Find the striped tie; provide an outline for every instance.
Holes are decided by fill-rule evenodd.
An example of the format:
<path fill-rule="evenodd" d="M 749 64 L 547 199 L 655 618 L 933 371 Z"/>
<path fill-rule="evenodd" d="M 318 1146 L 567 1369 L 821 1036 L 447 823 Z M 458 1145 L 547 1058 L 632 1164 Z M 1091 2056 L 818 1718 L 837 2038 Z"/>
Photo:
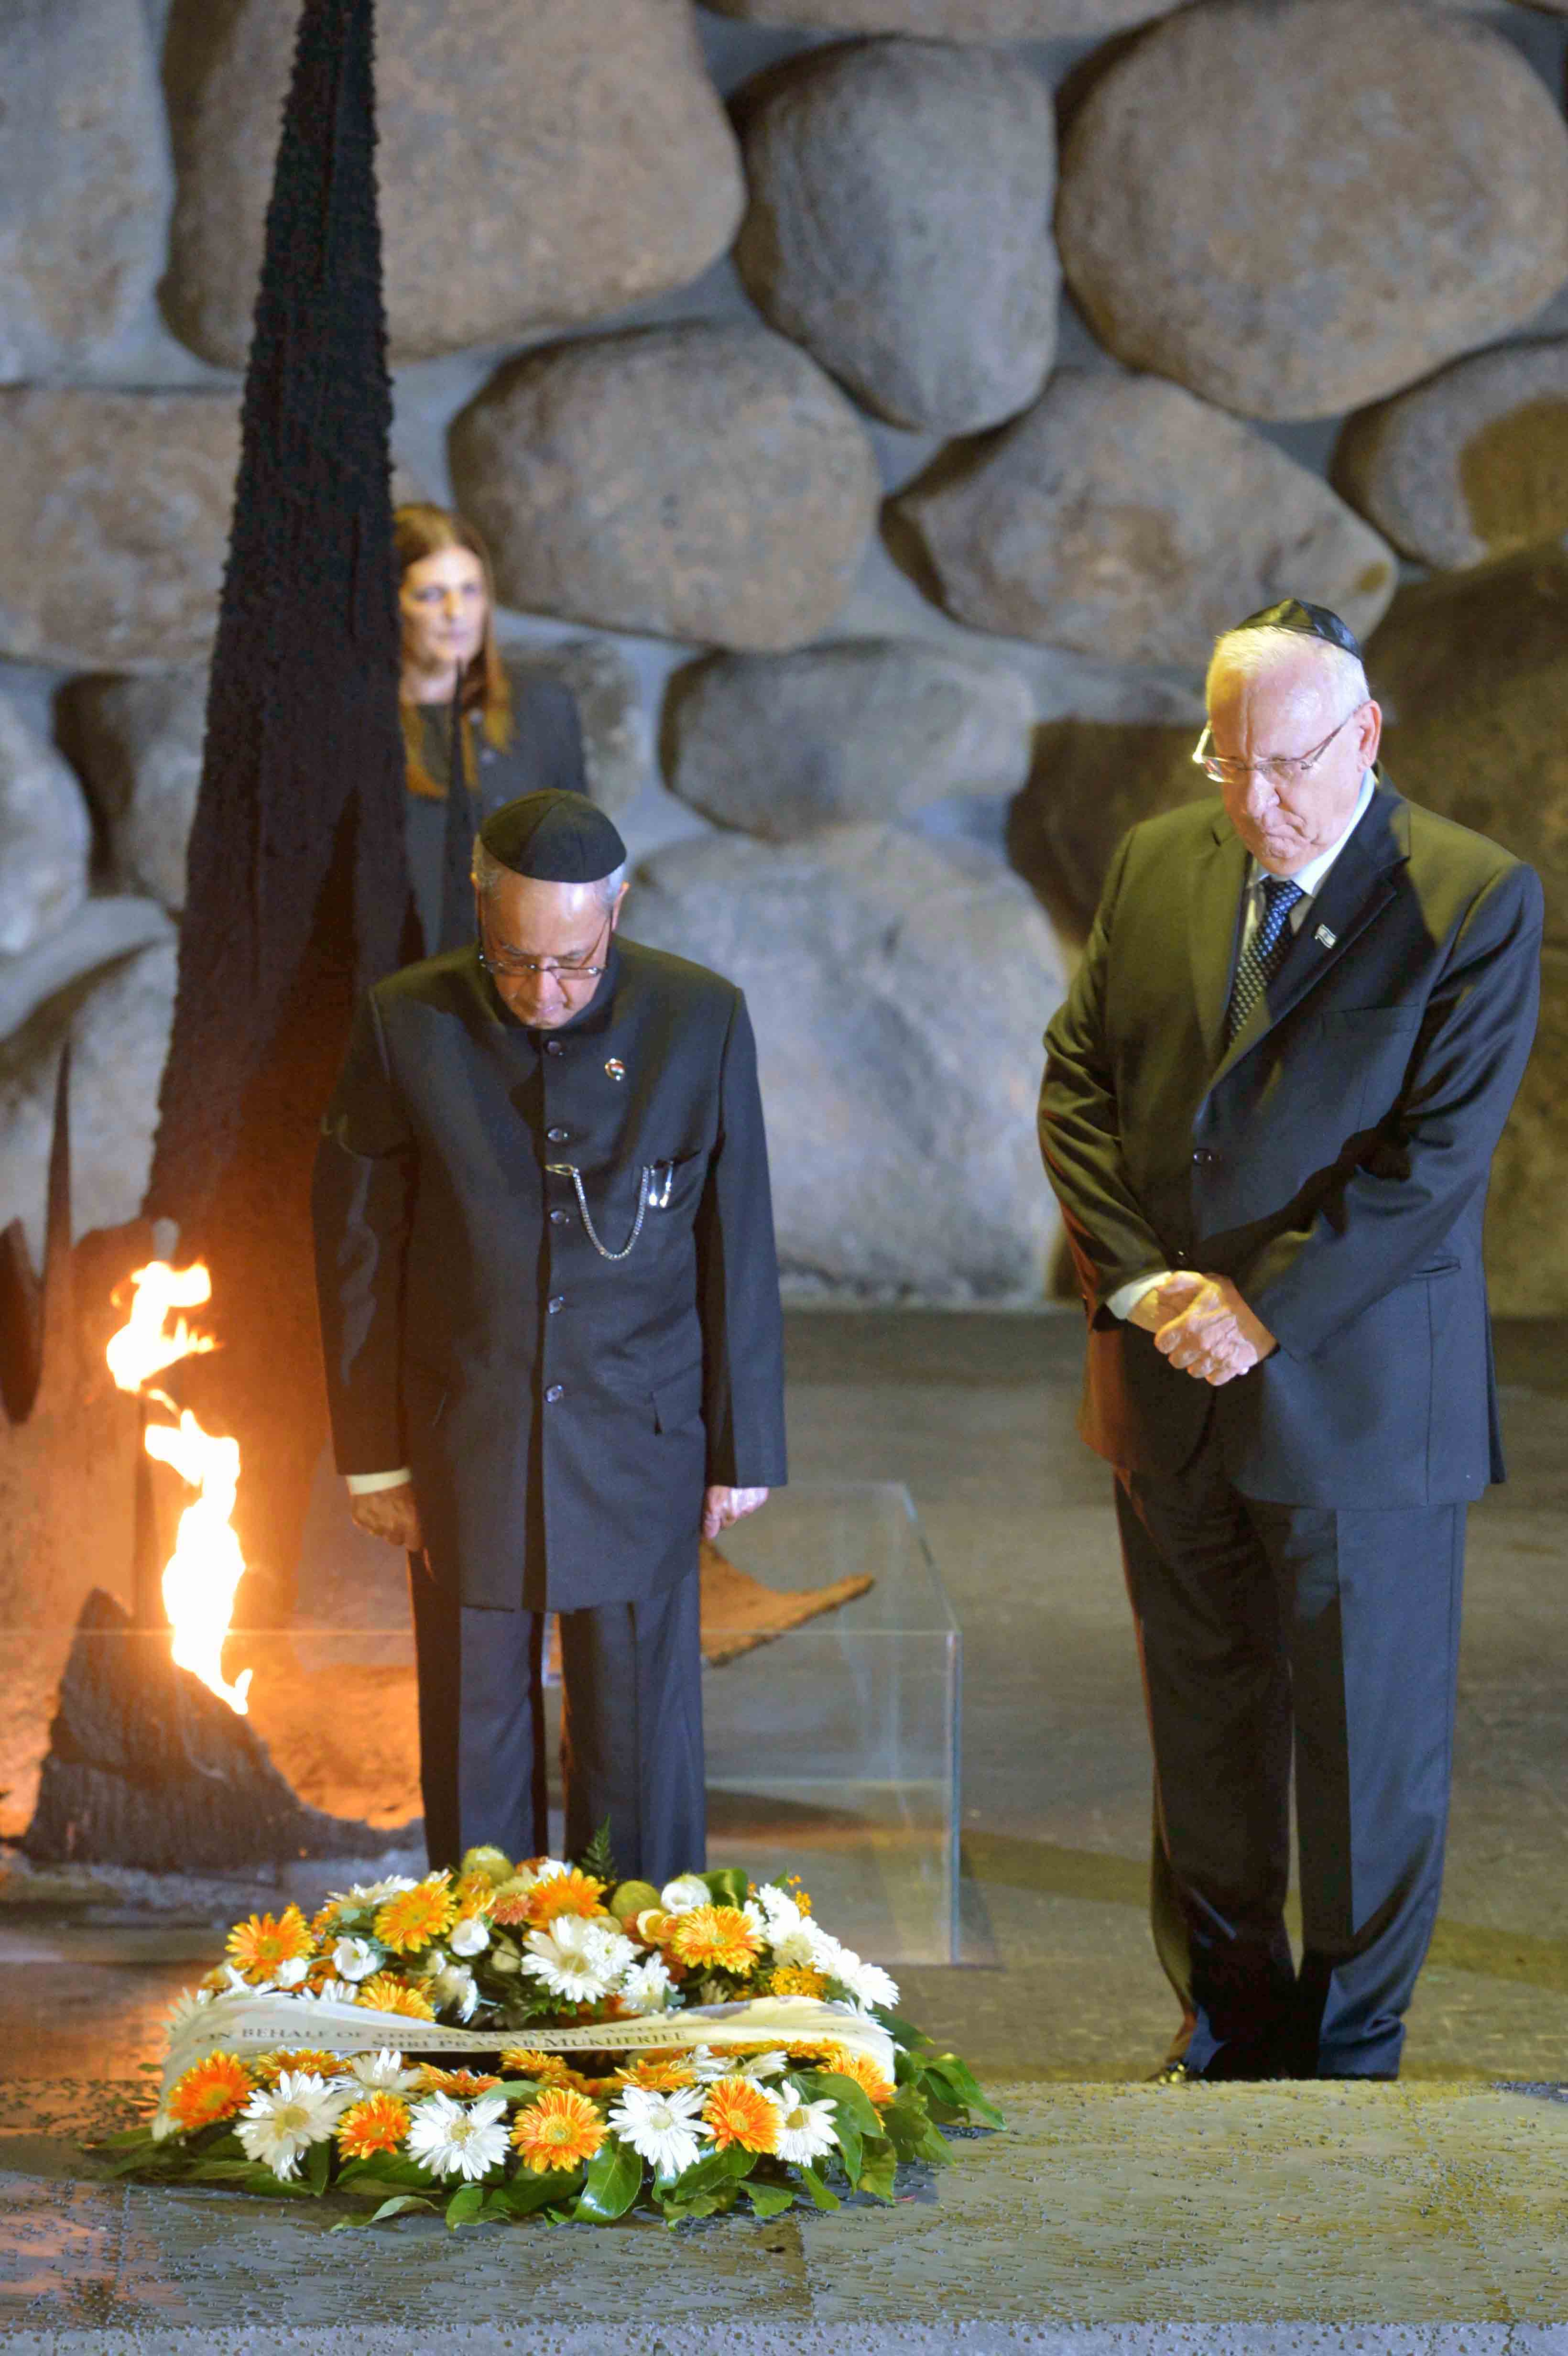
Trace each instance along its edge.
<path fill-rule="evenodd" d="M 1291 879 L 1264 876 L 1262 882 L 1264 911 L 1238 962 L 1228 1010 L 1226 1036 L 1228 1044 L 1242 1031 L 1283 962 L 1290 939 L 1288 922 L 1291 910 L 1304 896 L 1301 887 Z"/>

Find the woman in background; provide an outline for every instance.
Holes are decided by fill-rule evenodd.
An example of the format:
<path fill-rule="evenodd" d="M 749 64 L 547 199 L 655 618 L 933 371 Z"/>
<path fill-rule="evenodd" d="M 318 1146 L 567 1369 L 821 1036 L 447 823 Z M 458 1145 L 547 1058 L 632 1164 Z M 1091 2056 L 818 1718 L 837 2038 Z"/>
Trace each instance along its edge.
<path fill-rule="evenodd" d="M 407 757 L 407 856 L 425 955 L 465 945 L 475 937 L 469 871 L 472 839 L 483 819 L 501 804 L 545 787 L 586 791 L 584 755 L 576 700 L 563 682 L 532 674 L 517 703 L 495 639 L 493 574 L 485 544 L 475 529 L 457 515 L 428 503 L 401 506 L 393 515 L 401 639 L 400 710 Z"/>

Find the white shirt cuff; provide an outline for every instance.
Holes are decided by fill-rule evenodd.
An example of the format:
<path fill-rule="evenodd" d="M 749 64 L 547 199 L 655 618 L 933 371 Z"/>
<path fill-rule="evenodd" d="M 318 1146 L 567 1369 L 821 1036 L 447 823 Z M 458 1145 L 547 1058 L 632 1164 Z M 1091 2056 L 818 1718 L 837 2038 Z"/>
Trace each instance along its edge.
<path fill-rule="evenodd" d="M 405 1484 L 411 1481 L 411 1472 L 406 1467 L 392 1471 L 371 1473 L 349 1474 L 345 1477 L 350 1496 L 368 1494 Z"/>
<path fill-rule="evenodd" d="M 1142 1299 L 1168 1280 L 1170 1271 L 1163 1270 L 1128 1281 L 1108 1298 L 1106 1304 L 1112 1314 L 1125 1322 Z"/>

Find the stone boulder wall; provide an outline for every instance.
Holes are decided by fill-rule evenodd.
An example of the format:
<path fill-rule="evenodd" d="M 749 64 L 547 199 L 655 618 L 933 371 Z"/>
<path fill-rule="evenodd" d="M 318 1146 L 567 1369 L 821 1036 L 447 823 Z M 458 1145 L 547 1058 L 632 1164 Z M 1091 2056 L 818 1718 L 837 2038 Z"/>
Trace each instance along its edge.
<path fill-rule="evenodd" d="M 200 781 L 208 683 L 205 665 L 137 676 L 88 675 L 68 682 L 60 701 L 61 735 L 85 779 L 108 839 L 113 879 L 123 890 L 147 894 L 176 916 L 185 905 L 187 848 Z"/>
<path fill-rule="evenodd" d="M 1033 774 L 1009 812 L 1008 850 L 1014 863 L 1051 904 L 1071 913 L 1080 933 L 1085 933 L 1100 897 L 1112 858 L 1124 834 L 1136 823 L 1216 792 L 1190 758 L 1199 733 L 1196 729 L 1071 720 L 1049 723 L 1039 732 Z"/>
<path fill-rule="evenodd" d="M 1118 32 L 1157 16 L 1182 4 L 1181 0 L 706 0 L 716 14 L 758 23 L 861 33 L 923 36 L 956 42 L 996 42 Z"/>
<path fill-rule="evenodd" d="M 0 694 L 0 958 L 15 958 L 60 928 L 86 899 L 91 840 L 91 817 L 75 776 L 53 747 L 33 732 L 12 700 Z"/>
<path fill-rule="evenodd" d="M 0 140 L 0 381 L 25 380 L 92 364 L 137 316 L 153 290 L 163 265 L 171 184 L 165 129 L 150 35 L 141 0 L 12 0 L 0 16 L 0 89 L 5 94 L 4 138 Z"/>
<path fill-rule="evenodd" d="M 1331 605 L 1360 633 L 1373 626 L 1393 593 L 1397 567 L 1388 545 L 1311 472 L 1235 420 L 1155 377 L 1063 369 L 1022 419 L 971 449 L 944 451 L 891 509 L 919 537 L 950 613 L 984 629 L 1128 663 L 1204 665 L 1216 634 L 1249 612 L 1292 593 Z"/>
<path fill-rule="evenodd" d="M 835 824 L 893 819 L 955 793 L 1012 793 L 1028 775 L 1034 710 L 1028 686 L 1016 673 L 915 643 L 865 638 L 776 656 L 719 656 L 677 675 L 666 710 L 671 788 L 717 822 L 774 841 L 787 841 Z"/>
<path fill-rule="evenodd" d="M 1040 1296 L 1056 1224 L 1035 1143 L 1034 1109 L 1042 1066 L 1041 1032 L 1063 994 L 1063 965 L 1050 926 L 1024 884 L 988 862 L 971 871 L 908 833 L 852 826 L 783 850 L 727 835 L 677 844 L 656 854 L 637 873 L 626 916 L 629 935 L 714 966 L 745 989 L 758 1043 L 782 1265 L 791 1289 L 849 1288 L 869 1296 L 994 1301 Z"/>
<path fill-rule="evenodd" d="M 1518 327 L 1568 279 L 1568 130 L 1555 99 L 1517 49 L 1484 19 L 1395 0 L 1200 0 L 1147 33 L 1097 78 L 1072 119 L 1063 148 L 1057 233 L 1069 284 L 1093 329 L 1113 352 L 1249 416 L 1323 417 L 1383 397 L 1465 350 Z"/>
<path fill-rule="evenodd" d="M 806 54 L 763 77 L 753 100 L 741 94 L 741 141 L 752 198 L 734 252 L 741 276 L 766 317 L 802 344 L 874 412 L 905 428 L 949 435 L 981 429 L 1014 414 L 1037 396 L 1055 353 L 1060 273 L 1050 227 L 1055 187 L 1055 114 L 1050 85 L 1023 60 L 941 42 L 906 40 L 850 44 Z"/>
<path fill-rule="evenodd" d="M 1369 674 L 1388 720 L 1383 758 L 1397 787 L 1408 797 L 1497 841 L 1538 869 L 1546 891 L 1548 939 L 1568 949 L 1568 556 L 1552 550 L 1403 588 L 1368 649 Z"/>
<path fill-rule="evenodd" d="M 229 393 L 57 390 L 39 388 L 0 390 L 0 544 L 14 554 L 0 578 L 0 655 L 74 669 L 176 663 L 206 651 L 215 629 L 239 450 L 238 404 Z"/>
<path fill-rule="evenodd" d="M 380 13 L 378 66 L 379 155 L 389 336 L 393 360 L 407 361 L 591 319 L 690 281 L 729 247 L 744 198 L 734 139 L 702 63 L 690 10 L 669 0 L 400 0 Z M 166 53 L 178 184 L 165 301 L 175 330 L 206 359 L 236 369 L 245 359 L 297 8 L 280 0 L 174 0 Z"/>
<path fill-rule="evenodd" d="M 626 657 L 612 644 L 601 639 L 573 638 L 550 646 L 507 647 L 503 655 L 515 701 L 526 695 L 530 679 L 537 677 L 558 681 L 570 689 L 577 704 L 590 796 L 613 815 L 623 813 L 638 797 L 651 772 L 653 761 L 650 726 L 643 707 L 636 675 Z"/>
<path fill-rule="evenodd" d="M 137 1217 L 149 1174 L 160 1085 L 172 1021 L 177 950 L 170 939 L 157 942 L 79 978 L 47 1001 L 17 1033 L 0 1043 L 0 1203 L 22 1220 L 35 1266 L 41 1266 L 45 1199 L 59 1059 L 67 1034 L 70 1037 L 71 1211 L 74 1236 Z"/>
<path fill-rule="evenodd" d="M 1434 567 L 1460 568 L 1552 541 L 1568 530 L 1568 337 L 1509 346 L 1460 361 L 1411 390 L 1351 418 L 1335 454 L 1334 479 L 1342 495 L 1406 554 Z"/>
<path fill-rule="evenodd" d="M 488 538 L 503 602 L 608 627 L 747 650 L 780 650 L 819 636 L 852 593 L 875 522 L 881 487 L 875 454 L 853 407 L 812 360 L 784 338 L 752 324 L 686 324 L 558 345 L 510 363 L 459 416 L 451 432 L 454 497 Z"/>

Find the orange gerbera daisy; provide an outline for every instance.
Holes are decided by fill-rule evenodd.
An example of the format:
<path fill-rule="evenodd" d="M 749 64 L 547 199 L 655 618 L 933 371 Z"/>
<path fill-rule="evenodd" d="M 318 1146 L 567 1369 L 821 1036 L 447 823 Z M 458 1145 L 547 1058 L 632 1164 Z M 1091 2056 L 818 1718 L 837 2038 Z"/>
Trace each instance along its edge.
<path fill-rule="evenodd" d="M 345 2112 L 336 2130 L 339 2151 L 344 2158 L 367 2158 L 378 2154 L 391 2154 L 399 2150 L 408 2131 L 410 2116 L 408 2106 L 399 2096 L 385 2091 L 377 2091 Z"/>
<path fill-rule="evenodd" d="M 773 1995 L 819 1997 L 824 1994 L 827 1985 L 826 1975 L 811 1966 L 777 1966 L 770 1976 L 769 1989 Z"/>
<path fill-rule="evenodd" d="M 670 1953 L 684 1965 L 696 1968 L 719 1968 L 742 1976 L 751 1971 L 761 1951 L 761 1937 L 740 1910 L 730 1906 L 703 1905 L 676 1916 L 663 1934 Z"/>
<path fill-rule="evenodd" d="M 298 1905 L 291 1902 L 281 1916 L 252 1914 L 245 1922 L 236 1925 L 228 1934 L 226 1949 L 231 1962 L 253 1983 L 272 1977 L 279 1963 L 308 1958 L 312 1948 L 311 1931 Z"/>
<path fill-rule="evenodd" d="M 360 2007 L 400 2015 L 419 2020 L 432 2021 L 435 2017 L 433 2008 L 424 1996 L 387 1973 L 377 1973 L 359 1984 L 357 2000 Z"/>
<path fill-rule="evenodd" d="M 216 2051 L 190 2067 L 178 2079 L 167 2097 L 166 2110 L 184 2132 L 191 2133 L 240 2111 L 252 2092 L 251 2075 L 236 2055 Z"/>
<path fill-rule="evenodd" d="M 262 2056 L 252 2065 L 259 2080 L 267 2086 L 273 2086 L 283 2072 L 312 2072 L 329 2080 L 343 2073 L 342 2058 L 336 2053 L 322 2050 L 304 2050 L 274 2051 Z"/>
<path fill-rule="evenodd" d="M 842 2046 L 835 2045 L 828 2048 L 824 2062 L 826 2070 L 853 2079 L 877 2106 L 884 2106 L 895 2100 L 896 2085 L 886 2077 L 869 2055 L 853 2051 Z"/>
<path fill-rule="evenodd" d="M 380 1944 L 395 1952 L 413 1952 L 430 1945 L 447 1932 L 455 1918 L 455 1900 L 443 1874 L 428 1877 L 411 1890 L 395 1893 L 379 1907 L 374 1917 L 374 1935 Z"/>
<path fill-rule="evenodd" d="M 572 2169 L 596 2153 L 606 2136 L 606 2125 L 586 2095 L 564 2086 L 548 2088 L 535 2103 L 518 2114 L 510 2137 L 526 2168 L 537 2173 Z"/>
<path fill-rule="evenodd" d="M 418 2091 L 422 2094 L 441 2092 L 464 2099 L 471 2099 L 492 2090 L 500 2083 L 498 2076 L 475 2074 L 466 2070 L 444 2070 L 432 2063 L 420 2066 Z"/>
<path fill-rule="evenodd" d="M 774 2104 L 761 2088 L 742 2078 L 726 2078 L 712 2083 L 701 2115 L 711 2131 L 715 2149 L 722 2150 L 733 2145 L 749 2152 L 772 2153 L 776 2147 L 778 2112 Z"/>
<path fill-rule="evenodd" d="M 606 1884 L 573 1868 L 564 1874 L 539 1882 L 528 1893 L 526 1901 L 528 1920 L 536 1927 L 542 1928 L 563 1914 L 592 1919 L 605 1912 L 601 1902 Z"/>
<path fill-rule="evenodd" d="M 621 2084 L 660 2093 L 673 2092 L 695 2083 L 694 2072 L 675 2056 L 647 2055 L 615 2073 L 616 2082 Z"/>

